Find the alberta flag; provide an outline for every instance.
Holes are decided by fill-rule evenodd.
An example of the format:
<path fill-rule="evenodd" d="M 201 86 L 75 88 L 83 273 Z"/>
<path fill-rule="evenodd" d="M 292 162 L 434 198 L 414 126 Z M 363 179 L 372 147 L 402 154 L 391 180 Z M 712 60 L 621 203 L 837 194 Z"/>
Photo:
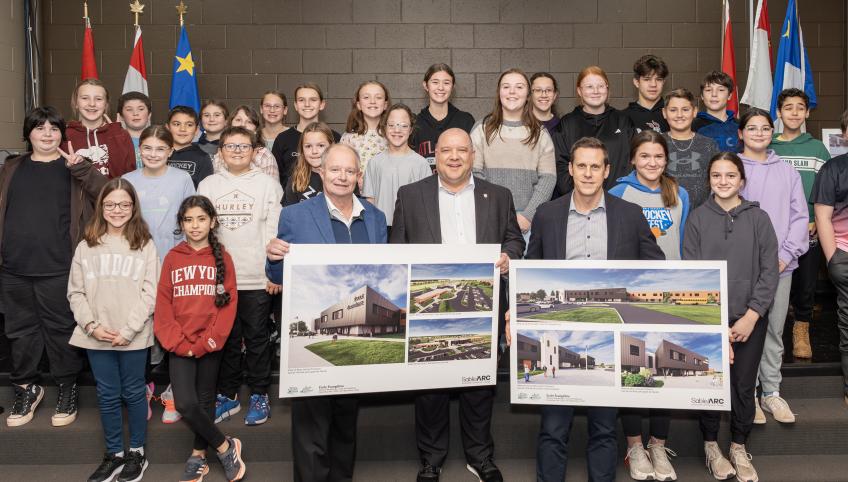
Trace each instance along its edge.
<path fill-rule="evenodd" d="M 787 11 L 781 30 L 780 42 L 775 67 L 774 87 L 771 104 L 771 112 L 772 118 L 777 119 L 777 97 L 782 90 L 789 88 L 797 88 L 804 91 L 810 98 L 810 108 L 816 107 L 817 101 L 811 68 L 803 40 L 803 36 L 797 11 L 797 5 L 796 0 L 789 0 Z"/>
<path fill-rule="evenodd" d="M 200 101 L 196 78 L 197 72 L 195 68 L 195 64 L 192 58 L 192 54 L 185 26 L 181 26 L 181 33 L 174 60 L 169 108 L 181 105 L 194 108 L 198 113 L 200 109 Z"/>

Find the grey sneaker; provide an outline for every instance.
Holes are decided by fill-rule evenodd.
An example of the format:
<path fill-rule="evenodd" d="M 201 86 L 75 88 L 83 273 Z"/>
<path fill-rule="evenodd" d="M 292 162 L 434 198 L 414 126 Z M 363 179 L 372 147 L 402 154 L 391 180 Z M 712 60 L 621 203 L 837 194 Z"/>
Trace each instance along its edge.
<path fill-rule="evenodd" d="M 751 462 L 752 458 L 751 454 L 747 453 L 744 445 L 738 445 L 730 448 L 730 459 L 732 464 L 736 471 L 736 479 L 740 482 L 758 482 L 759 480 L 757 473 Z"/>
<path fill-rule="evenodd" d="M 775 419 L 777 421 L 781 423 L 795 423 L 795 416 L 792 412 L 787 402 L 778 395 L 764 396 L 761 403 L 763 411 L 771 413 Z"/>
<path fill-rule="evenodd" d="M 706 466 L 715 479 L 720 480 L 726 480 L 736 475 L 736 471 L 728 459 L 723 456 L 717 442 L 711 441 L 713 442 L 704 442 L 704 449 L 706 457 Z"/>
<path fill-rule="evenodd" d="M 180 482 L 201 482 L 206 474 L 209 472 L 209 467 L 206 459 L 198 456 L 192 455 L 187 461 L 185 465 L 184 471 L 180 479 Z"/>
<path fill-rule="evenodd" d="M 647 444 L 648 453 L 653 465 L 655 480 L 662 481 L 673 481 L 677 480 L 677 476 L 668 456 L 676 456 L 675 452 L 664 445 L 656 444 Z"/>
<path fill-rule="evenodd" d="M 630 447 L 625 458 L 625 465 L 629 467 L 630 475 L 633 480 L 654 480 L 654 469 L 651 461 L 641 442 Z"/>
<path fill-rule="evenodd" d="M 227 480 L 234 482 L 240 480 L 244 477 L 246 471 L 246 467 L 241 457 L 242 444 L 239 439 L 231 437 L 226 438 L 229 444 L 227 451 L 222 454 L 217 454 L 225 473 Z"/>
<path fill-rule="evenodd" d="M 753 424 L 762 425 L 767 423 L 767 419 L 764 413 L 759 400 L 756 396 L 754 397 L 755 415 L 753 420 Z"/>

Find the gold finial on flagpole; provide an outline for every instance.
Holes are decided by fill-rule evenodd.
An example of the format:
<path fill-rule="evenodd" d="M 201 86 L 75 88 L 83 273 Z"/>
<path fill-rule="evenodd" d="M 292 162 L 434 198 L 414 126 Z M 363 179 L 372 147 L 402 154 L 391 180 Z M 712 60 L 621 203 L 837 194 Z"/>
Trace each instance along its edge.
<path fill-rule="evenodd" d="M 84 19 L 88 19 L 89 18 L 88 7 L 87 1 L 84 1 Z"/>
<path fill-rule="evenodd" d="M 135 14 L 134 15 L 134 26 L 137 27 L 139 26 L 139 14 L 143 14 L 143 10 L 145 6 L 144 4 L 141 4 L 139 0 L 134 0 L 134 2 L 129 4 L 131 13 Z"/>
<path fill-rule="evenodd" d="M 188 11 L 188 7 L 186 6 L 182 0 L 180 0 L 180 4 L 175 7 L 179 15 L 180 19 L 180 25 L 183 26 L 184 22 L 184 16 L 187 12 Z"/>

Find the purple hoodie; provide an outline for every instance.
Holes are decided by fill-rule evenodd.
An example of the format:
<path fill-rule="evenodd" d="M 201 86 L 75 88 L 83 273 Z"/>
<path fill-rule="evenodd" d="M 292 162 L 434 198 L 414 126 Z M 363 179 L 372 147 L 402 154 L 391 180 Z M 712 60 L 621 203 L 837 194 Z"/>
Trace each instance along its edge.
<path fill-rule="evenodd" d="M 740 153 L 745 169 L 746 181 L 740 193 L 747 200 L 759 202 L 761 208 L 766 211 L 774 227 L 778 243 L 778 259 L 788 265 L 780 277 L 789 276 L 798 265 L 797 259 L 808 250 L 809 242 L 808 225 L 809 219 L 808 208 L 801 178 L 797 171 L 769 149 L 766 161 L 760 162 L 747 158 Z"/>

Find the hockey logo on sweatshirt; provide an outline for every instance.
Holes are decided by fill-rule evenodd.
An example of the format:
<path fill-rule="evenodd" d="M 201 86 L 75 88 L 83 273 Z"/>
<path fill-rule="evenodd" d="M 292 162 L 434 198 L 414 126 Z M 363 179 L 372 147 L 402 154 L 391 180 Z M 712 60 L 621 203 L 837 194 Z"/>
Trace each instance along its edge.
<path fill-rule="evenodd" d="M 231 230 L 235 230 L 253 221 L 253 211 L 255 202 L 254 198 L 239 190 L 235 190 L 215 200 L 215 205 L 218 215 L 218 222 L 225 228 Z"/>
<path fill-rule="evenodd" d="M 656 238 L 659 238 L 666 235 L 668 230 L 673 226 L 673 220 L 670 210 L 664 207 L 643 207 L 643 214 L 647 221 L 652 232 Z"/>

